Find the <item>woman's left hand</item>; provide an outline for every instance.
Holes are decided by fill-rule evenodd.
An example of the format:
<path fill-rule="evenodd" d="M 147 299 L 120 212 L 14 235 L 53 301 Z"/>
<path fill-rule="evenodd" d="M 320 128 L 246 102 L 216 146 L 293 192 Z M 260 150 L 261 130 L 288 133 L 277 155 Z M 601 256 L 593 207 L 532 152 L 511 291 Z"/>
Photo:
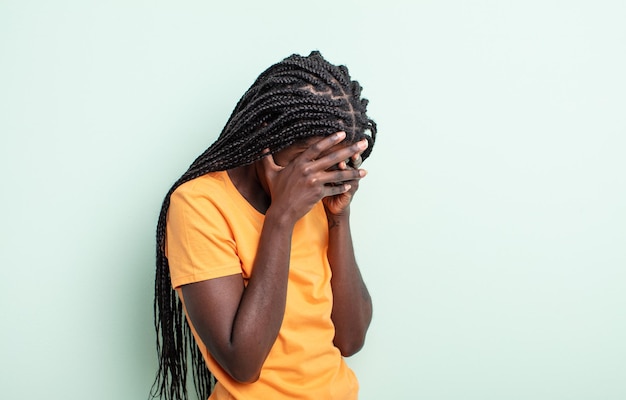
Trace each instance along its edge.
<path fill-rule="evenodd" d="M 349 191 L 336 195 L 326 197 L 322 199 L 324 205 L 327 213 L 333 216 L 341 216 L 349 214 L 349 206 L 354 195 L 358 189 L 359 185 L 359 180 L 353 180 L 342 183 L 351 185 L 351 187 Z M 349 160 L 343 161 L 338 164 L 337 168 L 342 170 L 351 169 L 358 169 L 362 163 L 361 153 L 367 148 L 368 143 L 365 139 L 362 141 L 364 144 L 363 149 L 351 156 Z M 367 171 L 361 169 L 361 176 L 364 177 L 367 173 Z"/>

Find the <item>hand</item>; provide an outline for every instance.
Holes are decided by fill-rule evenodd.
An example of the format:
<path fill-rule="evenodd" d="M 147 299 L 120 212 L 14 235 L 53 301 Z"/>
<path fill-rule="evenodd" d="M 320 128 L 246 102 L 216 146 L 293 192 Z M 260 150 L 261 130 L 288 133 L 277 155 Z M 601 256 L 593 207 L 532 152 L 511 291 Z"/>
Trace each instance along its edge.
<path fill-rule="evenodd" d="M 339 132 L 314 143 L 283 167 L 277 165 L 272 155 L 268 154 L 262 161 L 264 176 L 269 189 L 271 200 L 270 210 L 290 219 L 294 223 L 308 212 L 317 202 L 326 197 L 333 197 L 349 192 L 365 174 L 364 170 L 345 168 L 345 160 L 364 150 L 367 146 L 366 142 L 360 142 L 329 151 L 346 137 L 344 132 Z M 331 170 L 331 166 L 344 163 L 343 168 Z"/>
<path fill-rule="evenodd" d="M 349 206 L 354 195 L 358 189 L 359 180 L 367 174 L 366 170 L 358 169 L 362 162 L 361 154 L 367 147 L 369 143 L 365 139 L 358 143 L 362 149 L 351 156 L 349 160 L 343 161 L 338 164 L 338 168 L 341 170 L 358 170 L 360 173 L 360 178 L 352 181 L 344 182 L 350 185 L 350 189 L 348 191 L 332 196 L 325 197 L 323 201 L 327 214 L 335 216 L 341 216 L 349 212 Z"/>

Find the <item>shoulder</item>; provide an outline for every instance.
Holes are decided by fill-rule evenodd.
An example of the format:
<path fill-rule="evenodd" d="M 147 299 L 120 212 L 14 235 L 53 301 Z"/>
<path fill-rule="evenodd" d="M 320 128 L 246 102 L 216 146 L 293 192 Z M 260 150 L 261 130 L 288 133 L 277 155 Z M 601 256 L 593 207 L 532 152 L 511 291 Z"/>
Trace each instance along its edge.
<path fill-rule="evenodd" d="M 194 224 L 213 219 L 218 215 L 223 215 L 229 213 L 229 206 L 232 202 L 227 183 L 227 176 L 225 171 L 209 173 L 182 184 L 172 193 L 167 213 L 168 225 L 177 221 L 186 221 Z"/>
<path fill-rule="evenodd" d="M 227 171 L 218 171 L 216 172 L 211 172 L 191 180 L 182 184 L 176 188 L 173 194 L 180 196 L 206 193 L 207 190 L 211 191 L 216 191 L 225 190 L 227 181 Z"/>
<path fill-rule="evenodd" d="M 227 177 L 225 171 L 218 171 L 209 173 L 184 183 L 174 190 L 171 196 L 170 205 L 185 204 L 212 202 L 212 200 L 219 201 L 228 195 L 227 184 Z"/>

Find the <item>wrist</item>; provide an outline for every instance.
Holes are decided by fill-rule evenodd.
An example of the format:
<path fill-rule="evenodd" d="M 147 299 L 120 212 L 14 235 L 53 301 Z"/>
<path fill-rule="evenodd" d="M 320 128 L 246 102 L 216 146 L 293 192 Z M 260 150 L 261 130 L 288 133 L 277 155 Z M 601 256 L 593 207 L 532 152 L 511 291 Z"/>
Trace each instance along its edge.
<path fill-rule="evenodd" d="M 297 220 L 289 215 L 291 213 L 280 211 L 275 209 L 270 206 L 265 214 L 265 224 L 269 223 L 279 228 L 294 230 L 293 229 Z"/>
<path fill-rule="evenodd" d="M 349 217 L 349 210 L 346 210 L 340 214 L 336 214 L 328 213 L 326 214 L 329 228 L 330 229 L 341 227 L 349 227 L 350 218 Z"/>
<path fill-rule="evenodd" d="M 350 214 L 350 206 L 345 207 L 341 212 L 336 213 L 330 212 L 328 206 L 327 208 L 325 204 L 325 209 L 327 217 L 330 221 L 331 218 L 339 220 L 349 220 Z"/>

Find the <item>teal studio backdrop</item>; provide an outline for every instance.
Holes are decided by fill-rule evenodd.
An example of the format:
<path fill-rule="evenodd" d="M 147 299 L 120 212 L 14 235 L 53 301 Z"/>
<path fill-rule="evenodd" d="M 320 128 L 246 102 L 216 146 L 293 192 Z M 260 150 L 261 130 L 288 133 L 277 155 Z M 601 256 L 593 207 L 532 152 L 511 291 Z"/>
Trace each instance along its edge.
<path fill-rule="evenodd" d="M 318 49 L 333 63 L 344 63 L 364 87 L 371 115 L 379 123 L 379 137 L 352 211 L 358 260 L 375 302 L 375 314 L 364 349 L 348 361 L 361 380 L 361 399 L 488 400 L 626 400 L 626 23 L 626 4 L 622 1 L 335 1 L 71 1 L 1 0 L 0 5 L 0 148 L 1 180 L 0 265 L 4 274 L 0 284 L 0 396 L 4 399 L 146 399 L 157 366 L 152 318 L 155 225 L 162 198 L 172 183 L 218 135 L 239 98 L 263 69 L 288 55 Z"/>

